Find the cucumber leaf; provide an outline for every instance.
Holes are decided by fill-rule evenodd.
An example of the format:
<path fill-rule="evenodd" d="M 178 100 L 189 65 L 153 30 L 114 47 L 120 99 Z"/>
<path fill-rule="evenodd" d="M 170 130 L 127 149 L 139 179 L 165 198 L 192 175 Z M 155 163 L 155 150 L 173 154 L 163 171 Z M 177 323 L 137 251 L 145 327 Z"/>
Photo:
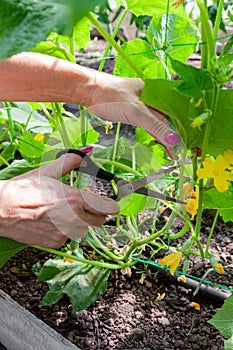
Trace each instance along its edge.
<path fill-rule="evenodd" d="M 191 125 L 192 121 L 202 113 L 203 109 L 202 105 L 197 106 L 186 96 L 179 91 L 180 81 L 171 81 L 160 79 L 150 79 L 146 80 L 144 89 L 140 98 L 143 102 L 163 112 L 170 117 L 182 139 L 189 150 L 196 147 L 202 149 L 203 140 L 205 128 L 205 124 L 200 128 L 193 128 Z M 232 149 L 233 138 L 232 134 L 233 124 L 233 105 L 228 102 L 233 100 L 233 89 L 223 89 L 219 91 L 215 113 L 211 120 L 211 127 L 209 135 L 208 142 L 206 149 L 208 153 L 214 156 L 221 154 L 227 149 Z M 211 97 L 212 93 L 210 91 L 208 98 L 211 102 Z M 200 70 L 196 70 L 197 74 Z"/>
<path fill-rule="evenodd" d="M 224 341 L 224 349 L 227 350 L 233 350 L 233 336 L 227 340 Z"/>
<path fill-rule="evenodd" d="M 206 70 L 197 68 L 183 63 L 177 60 L 170 59 L 171 63 L 174 70 L 179 76 L 181 83 L 177 88 L 181 93 L 190 98 L 197 100 L 205 96 L 207 91 L 214 91 L 214 84 L 213 79 L 210 73 Z"/>
<path fill-rule="evenodd" d="M 87 48 L 88 45 L 90 41 L 90 31 L 92 28 L 90 20 L 86 17 L 84 17 L 78 21 L 74 27 L 72 36 L 75 44 L 75 48 L 78 49 L 82 49 Z M 49 39 L 53 41 L 53 42 L 57 44 L 58 43 L 64 45 L 68 47 L 70 46 L 70 38 L 67 36 L 60 35 L 54 32 L 49 35 Z M 76 60 L 73 57 L 74 61 Z"/>
<path fill-rule="evenodd" d="M 41 142 L 38 141 L 34 139 L 34 135 L 33 134 L 29 132 L 25 132 L 20 138 L 18 150 L 19 150 L 22 156 L 23 157 L 27 159 L 40 159 L 45 149 L 45 145 Z"/>
<path fill-rule="evenodd" d="M 50 305 L 56 303 L 65 294 L 68 296 L 72 304 L 72 314 L 84 309 L 92 303 L 103 293 L 107 291 L 107 282 L 109 275 L 109 271 L 108 269 L 92 266 L 75 261 L 71 262 L 66 262 L 62 259 L 56 258 L 53 260 L 48 260 L 43 266 L 38 277 L 39 281 L 47 281 L 49 288 L 49 290 L 42 301 L 41 306 Z"/>
<path fill-rule="evenodd" d="M 150 151 L 160 164 L 161 165 L 167 164 L 171 161 L 168 157 L 166 152 L 164 151 L 164 147 L 161 145 L 157 143 L 153 136 L 152 136 L 142 128 L 137 127 L 136 130 L 136 142 L 144 146 Z M 155 170 L 152 165 L 152 167 L 150 168 L 153 168 L 153 173 Z"/>
<path fill-rule="evenodd" d="M 222 334 L 227 338 L 229 338 L 228 344 L 228 349 L 233 349 L 229 347 L 230 342 L 232 345 L 233 329 L 233 295 L 230 296 L 230 297 L 225 300 L 223 305 L 221 308 L 208 322 L 209 323 L 219 330 L 221 334 Z"/>
<path fill-rule="evenodd" d="M 184 62 L 187 60 L 190 54 L 196 51 L 196 46 L 199 40 L 199 33 L 197 27 L 191 22 L 189 18 L 185 18 L 184 16 L 179 16 L 175 14 L 169 13 L 167 17 L 166 13 L 161 16 L 157 16 L 152 19 L 146 33 L 146 36 L 148 40 L 161 57 L 163 59 L 165 56 L 165 54 L 174 59 Z"/>
<path fill-rule="evenodd" d="M 145 81 L 145 85 L 144 89 L 140 98 L 144 103 L 161 111 L 170 117 L 176 128 L 181 137 L 185 143 L 188 149 L 202 145 L 202 139 L 203 131 L 201 131 L 197 128 L 192 128 L 191 123 L 194 118 L 200 114 L 200 108 L 194 108 L 194 104 L 190 103 L 189 98 L 180 93 L 177 88 L 181 82 L 174 81 L 170 81 L 161 79 L 149 79 Z"/>
<path fill-rule="evenodd" d="M 44 116 L 38 113 L 38 112 L 34 110 L 33 111 L 31 106 L 25 103 L 21 102 L 16 102 L 18 103 L 13 103 L 13 107 L 11 109 L 11 114 L 13 121 L 18 123 L 22 125 L 24 128 L 26 124 L 26 130 L 29 130 L 38 133 L 42 133 L 42 134 L 51 132 L 52 128 L 50 127 L 48 119 Z M 2 110 L 2 117 L 6 120 L 8 120 L 7 114 L 6 110 Z"/>
<path fill-rule="evenodd" d="M 232 221 L 233 223 L 233 192 L 229 191 L 223 193 L 218 191 L 214 188 L 212 188 L 204 193 L 204 208 L 207 209 L 219 209 L 219 212 L 223 219 L 225 223 L 226 222 Z"/>
<path fill-rule="evenodd" d="M 39 163 L 37 166 L 35 165 L 30 164 L 27 160 L 23 159 L 21 160 L 14 160 L 8 167 L 1 170 L 0 173 L 0 180 L 6 180 L 14 177 L 25 173 L 34 169 L 38 167 Z"/>
<path fill-rule="evenodd" d="M 121 6 L 125 7 L 137 16 L 145 15 L 154 16 L 160 16 L 161 14 L 165 14 L 167 11 L 167 3 L 166 1 L 156 0 L 123 0 L 117 0 L 117 1 Z M 179 14 L 184 17 L 188 17 L 183 7 L 181 6 L 180 6 L 176 8 L 174 6 L 170 6 L 169 11 L 169 13 L 174 13 Z"/>
<path fill-rule="evenodd" d="M 120 214 L 123 215 L 136 215 L 146 209 L 155 208 L 157 199 L 156 199 L 135 193 L 134 194 L 128 195 L 122 198 L 118 203 L 120 207 Z"/>
<path fill-rule="evenodd" d="M 52 31 L 56 32 L 62 35 L 66 35 L 71 36 L 75 24 L 89 12 L 93 10 L 98 5 L 104 2 L 104 0 L 38 0 L 40 1 L 32 0 L 1 0 L 0 5 L 0 59 L 4 59 L 13 55 L 19 52 L 31 50 L 37 43 L 45 40 Z"/>
<path fill-rule="evenodd" d="M 122 47 L 126 54 L 130 56 L 131 61 L 133 61 L 143 72 L 145 76 L 149 78 L 164 77 L 164 68 L 159 58 L 153 50 L 152 46 L 143 39 L 138 38 L 131 41 L 125 43 Z M 116 75 L 128 77 L 138 77 L 137 73 L 132 69 L 129 65 L 125 64 L 125 60 L 120 56 L 118 56 L 114 68 L 114 74 Z"/>
<path fill-rule="evenodd" d="M 16 145 L 12 144 L 10 144 L 1 152 L 0 165 L 1 166 L 7 164 L 7 162 L 13 159 L 14 159 L 16 149 L 17 149 Z"/>
<path fill-rule="evenodd" d="M 40 53 L 66 60 L 71 62 L 76 63 L 75 57 L 67 50 L 52 43 L 47 41 L 42 41 L 34 47 L 31 51 L 34 52 Z"/>
<path fill-rule="evenodd" d="M 167 30 L 165 30 L 165 15 L 153 18 L 147 30 L 146 35 L 148 42 L 138 38 L 124 44 L 122 47 L 126 54 L 130 56 L 131 60 L 141 69 L 147 78 L 157 78 L 165 76 L 165 70 L 164 65 L 165 55 L 164 50 L 169 57 L 185 62 L 191 53 L 195 52 L 195 47 L 199 38 L 197 28 L 189 20 L 179 16 L 170 14 L 168 17 L 168 21 Z M 137 73 L 133 71 L 129 65 L 126 65 L 124 59 L 118 55 L 114 69 L 114 74 L 129 77 L 137 77 Z"/>
<path fill-rule="evenodd" d="M 68 141 L 70 146 L 68 147 L 73 148 L 78 148 L 82 147 L 83 143 L 83 139 L 84 135 L 82 133 L 81 119 L 63 117 L 63 124 L 61 127 L 57 127 L 55 131 L 50 135 L 50 139 L 48 142 L 49 145 L 51 141 L 51 143 L 54 144 L 55 139 L 57 143 L 56 146 L 58 146 L 58 142 L 60 142 L 60 146 L 57 148 L 67 148 L 68 145 L 65 146 L 61 137 L 62 134 L 63 136 L 63 126 L 66 131 Z M 87 120 L 86 127 L 86 136 L 85 134 L 87 144 L 93 144 L 98 142 L 99 133 L 95 131 L 91 125 Z"/>
<path fill-rule="evenodd" d="M 0 237 L 0 268 L 4 267 L 3 266 L 9 259 L 22 250 L 28 247 L 28 246 L 29 245 L 18 242 L 17 242 L 8 238 L 2 237 Z"/>

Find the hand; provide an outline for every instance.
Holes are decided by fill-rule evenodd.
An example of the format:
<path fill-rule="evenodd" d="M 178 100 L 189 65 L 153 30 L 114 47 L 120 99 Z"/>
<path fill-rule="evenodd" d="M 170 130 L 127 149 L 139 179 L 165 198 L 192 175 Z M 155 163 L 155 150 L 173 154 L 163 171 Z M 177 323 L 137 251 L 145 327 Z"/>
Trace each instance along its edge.
<path fill-rule="evenodd" d="M 96 84 L 94 87 L 92 94 L 92 98 L 89 107 L 88 105 L 89 110 L 95 114 L 112 121 L 119 121 L 124 123 L 133 124 L 143 128 L 165 146 L 167 152 L 172 158 L 174 157 L 173 148 L 179 141 L 179 137 L 169 125 L 164 115 L 160 112 L 147 106 L 139 100 L 144 84 L 141 79 L 133 78 L 124 78 L 102 73 L 100 75 L 97 71 L 96 76 Z"/>
<path fill-rule="evenodd" d="M 13 179 L 0 182 L 1 199 L 0 206 L 0 214 L 1 220 L 0 235 L 25 243 L 55 248 L 60 246 L 66 241 L 67 237 L 73 238 L 82 237 L 87 233 L 89 225 L 100 226 L 105 222 L 106 215 L 118 213 L 119 209 L 118 205 L 112 200 L 84 190 L 73 188 L 58 181 L 59 178 L 68 173 L 73 169 L 80 166 L 82 158 L 74 154 L 68 154 L 47 165 L 19 176 Z"/>

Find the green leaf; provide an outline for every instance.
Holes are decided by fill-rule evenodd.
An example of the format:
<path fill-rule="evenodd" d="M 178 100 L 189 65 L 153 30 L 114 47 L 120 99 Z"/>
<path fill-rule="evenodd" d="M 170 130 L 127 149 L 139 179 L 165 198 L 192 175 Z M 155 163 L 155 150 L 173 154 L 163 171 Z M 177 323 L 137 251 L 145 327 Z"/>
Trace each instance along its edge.
<path fill-rule="evenodd" d="M 178 89 L 180 82 L 157 79 L 146 80 L 144 89 L 140 98 L 143 102 L 163 112 L 171 118 L 178 132 L 189 150 L 196 147 L 202 149 L 203 140 L 205 128 L 205 123 L 201 129 L 191 127 L 192 121 L 203 112 L 202 106 L 194 108 L 195 106 L 188 97 L 180 93 Z M 232 133 L 233 127 L 233 105 L 231 102 L 233 99 L 233 89 L 227 89 L 225 90 L 220 90 L 214 115 L 211 119 L 211 127 L 208 142 L 206 149 L 208 153 L 215 156 L 221 154 L 227 149 L 232 149 L 233 139 Z M 207 99 L 211 101 L 211 91 Z"/>
<path fill-rule="evenodd" d="M 57 259 L 51 260 L 50 258 L 44 265 L 39 275 L 39 281 L 43 280 L 47 282 L 49 286 L 49 290 L 42 301 L 41 306 L 50 305 L 55 303 L 65 294 L 67 294 L 72 304 L 72 313 L 74 314 L 79 311 L 86 308 L 98 298 L 100 294 L 106 292 L 107 288 L 107 282 L 109 275 L 109 271 L 108 269 L 92 266 L 74 261 L 73 263 L 63 261 L 63 259 Z"/>
<path fill-rule="evenodd" d="M 207 209 L 219 209 L 219 212 L 221 216 L 225 223 L 226 222 L 233 221 L 233 192 L 229 191 L 222 193 L 218 191 L 214 188 L 212 188 L 204 193 L 204 208 Z"/>
<path fill-rule="evenodd" d="M 128 195 L 122 198 L 118 203 L 120 207 L 120 214 L 123 215 L 138 215 L 138 214 L 146 209 L 155 208 L 157 199 L 134 193 L 135 194 Z"/>
<path fill-rule="evenodd" d="M 207 91 L 214 91 L 214 83 L 211 75 L 208 71 L 203 69 L 199 69 L 190 65 L 185 64 L 176 60 L 170 59 L 172 66 L 175 71 L 179 76 L 181 83 L 177 88 L 181 93 L 190 98 L 197 100 L 205 96 Z"/>
<path fill-rule="evenodd" d="M 57 128 L 50 136 L 51 140 L 55 139 L 60 141 L 60 148 L 66 148 L 63 143 L 61 138 L 61 134 L 63 134 L 63 126 L 66 130 L 67 135 L 70 143 L 70 148 L 78 148 L 82 147 L 82 133 L 81 118 L 78 119 L 74 118 L 63 117 L 63 124 L 62 128 Z M 99 133 L 95 131 L 91 125 L 87 120 L 86 127 L 87 136 L 86 140 L 87 144 L 94 144 L 98 142 Z"/>
<path fill-rule="evenodd" d="M 165 14 L 167 11 L 167 1 L 155 0 L 123 0 L 117 0 L 117 1 L 121 6 L 125 7 L 127 4 L 127 8 L 133 13 L 137 16 L 145 15 L 154 16 L 160 16 L 161 14 Z M 183 17 L 187 17 L 187 15 L 182 5 L 177 8 L 170 6 L 169 9 L 169 13 L 174 13 L 182 15 Z"/>
<path fill-rule="evenodd" d="M 161 168 L 161 164 L 156 154 L 153 153 L 150 149 L 139 143 L 136 143 L 133 149 L 136 161 L 135 161 L 137 169 L 145 174 L 149 174 L 154 173 Z"/>
<path fill-rule="evenodd" d="M 153 46 L 155 50 L 159 50 L 158 52 L 163 59 L 164 57 L 164 49 L 166 54 L 170 57 L 177 60 L 185 62 L 188 58 L 190 54 L 196 51 L 196 46 L 199 39 L 199 35 L 197 27 L 193 23 L 188 17 L 180 16 L 173 14 L 169 13 L 169 15 L 163 14 L 162 16 L 158 16 L 152 19 L 148 28 L 146 35 L 148 40 Z"/>
<path fill-rule="evenodd" d="M 4 161 L 4 160 L 8 162 L 10 160 L 14 159 L 16 149 L 17 149 L 16 145 L 12 144 L 10 144 L 1 152 L 0 157 L 0 166 L 1 166 L 7 163 L 5 162 Z"/>
<path fill-rule="evenodd" d="M 188 149 L 199 146 L 201 149 L 203 131 L 200 132 L 199 129 L 191 127 L 191 123 L 194 118 L 200 114 L 200 108 L 194 108 L 194 104 L 190 103 L 189 98 L 180 93 L 177 88 L 180 83 L 176 81 L 171 81 L 160 79 L 149 79 L 145 81 L 145 85 L 144 89 L 140 98 L 144 103 L 157 109 L 163 112 L 171 118 L 178 132 L 185 143 Z"/>
<path fill-rule="evenodd" d="M 34 169 L 38 167 L 37 165 L 33 165 L 28 162 L 27 160 L 23 159 L 21 160 L 14 160 L 8 167 L 1 170 L 0 173 L 0 180 L 6 180 L 14 177 L 25 173 Z"/>
<path fill-rule="evenodd" d="M 229 339 L 224 341 L 224 349 L 227 350 L 233 350 L 233 336 Z"/>
<path fill-rule="evenodd" d="M 8 238 L 2 237 L 0 237 L 0 268 L 4 267 L 3 266 L 9 259 L 22 250 L 28 247 L 28 245 L 21 243 L 15 241 Z"/>
<path fill-rule="evenodd" d="M 40 53 L 55 57 L 61 59 L 63 59 L 71 62 L 76 63 L 75 57 L 68 51 L 67 50 L 56 45 L 50 42 L 44 41 L 35 46 L 35 47 L 30 51 Z"/>
<path fill-rule="evenodd" d="M 19 146 L 18 149 L 23 157 L 30 159 L 42 158 L 41 157 L 45 149 L 45 145 L 44 144 L 40 142 L 35 140 L 33 135 L 29 132 L 25 132 L 20 138 Z"/>
<path fill-rule="evenodd" d="M 207 151 L 211 154 L 216 156 L 223 153 L 226 149 L 232 149 L 233 141 L 233 136 L 232 132 L 233 128 L 233 104 L 230 102 L 233 101 L 233 89 L 223 89 L 219 91 L 219 95 L 217 103 L 216 112 L 211 121 L 211 126 L 210 135 L 208 140 L 208 144 Z"/>
<path fill-rule="evenodd" d="M 220 57 L 225 56 L 231 49 L 233 45 L 233 36 L 231 36 L 227 43 L 222 50 L 220 54 Z"/>
<path fill-rule="evenodd" d="M 157 143 L 155 139 L 148 133 L 143 129 L 138 127 L 136 129 L 136 141 L 144 146 L 150 151 L 160 164 L 161 165 L 168 163 L 170 160 L 167 156 L 166 152 L 164 151 L 164 147 Z M 154 172 L 154 169 L 152 165 L 153 170 Z"/>
<path fill-rule="evenodd" d="M 144 40 L 138 38 L 125 43 L 122 47 L 126 54 L 130 56 L 130 58 L 134 63 L 136 65 L 142 70 L 145 76 L 149 78 L 164 77 L 164 68 L 158 57 L 151 46 Z M 120 56 L 118 56 L 114 68 L 114 74 L 116 75 L 130 77 L 138 77 L 137 73 L 132 69 L 129 65 L 125 64 L 125 60 Z"/>
<path fill-rule="evenodd" d="M 84 17 L 76 23 L 76 24 L 73 31 L 73 37 L 76 49 L 82 49 L 87 48 L 88 45 L 90 41 L 90 31 L 92 28 L 90 20 L 88 18 Z M 49 39 L 53 41 L 54 43 L 58 43 L 64 45 L 68 47 L 70 46 L 70 38 L 66 36 L 63 36 L 53 32 L 53 33 L 50 34 Z"/>
<path fill-rule="evenodd" d="M 52 130 L 47 119 L 36 111 L 33 111 L 31 106 L 26 103 L 20 102 L 13 103 L 14 108 L 13 106 L 11 109 L 11 114 L 13 121 L 18 123 L 22 125 L 24 128 L 26 124 L 26 130 L 29 130 L 38 133 L 38 132 L 42 133 L 42 134 L 51 132 Z M 8 120 L 6 110 L 2 110 L 3 114 L 2 115 L 4 119 Z"/>
<path fill-rule="evenodd" d="M 57 32 L 62 35 L 71 35 L 74 25 L 89 12 L 93 10 L 97 5 L 101 4 L 105 0 L 38 0 L 40 1 L 32 0 L 1 0 L 0 5 L 0 59 L 4 59 L 13 55 L 19 52 L 31 50 L 37 43 L 45 40 L 51 31 Z"/>
<path fill-rule="evenodd" d="M 130 146 L 129 142 L 124 138 L 126 137 L 122 137 L 118 140 L 115 160 L 122 165 L 126 165 L 130 167 L 132 166 L 132 146 Z M 103 149 L 96 150 L 95 149 L 93 153 L 94 157 L 108 160 L 112 160 L 113 153 L 114 149 L 114 145 L 112 145 L 108 147 Z M 116 166 L 114 168 L 114 172 L 119 174 L 121 173 L 125 173 L 124 166 L 123 168 L 119 166 L 120 167 Z M 106 169 L 110 171 L 111 170 L 111 166 L 106 164 L 107 165 L 104 165 Z"/>
<path fill-rule="evenodd" d="M 233 295 L 230 296 L 230 297 L 225 300 L 223 305 L 221 308 L 208 322 L 209 323 L 219 330 L 221 334 L 222 334 L 227 338 L 228 338 L 232 339 L 233 333 Z"/>

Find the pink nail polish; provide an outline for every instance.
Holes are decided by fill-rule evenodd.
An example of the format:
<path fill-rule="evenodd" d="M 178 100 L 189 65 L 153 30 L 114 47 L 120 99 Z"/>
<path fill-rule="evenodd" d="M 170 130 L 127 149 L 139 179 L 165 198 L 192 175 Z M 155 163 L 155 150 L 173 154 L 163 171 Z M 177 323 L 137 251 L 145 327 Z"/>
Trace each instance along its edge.
<path fill-rule="evenodd" d="M 91 152 L 93 150 L 93 146 L 88 146 L 86 147 L 81 149 L 82 152 L 87 153 Z"/>
<path fill-rule="evenodd" d="M 180 138 L 178 134 L 174 132 L 171 132 L 167 134 L 165 138 L 166 143 L 170 145 L 176 145 L 180 140 Z"/>

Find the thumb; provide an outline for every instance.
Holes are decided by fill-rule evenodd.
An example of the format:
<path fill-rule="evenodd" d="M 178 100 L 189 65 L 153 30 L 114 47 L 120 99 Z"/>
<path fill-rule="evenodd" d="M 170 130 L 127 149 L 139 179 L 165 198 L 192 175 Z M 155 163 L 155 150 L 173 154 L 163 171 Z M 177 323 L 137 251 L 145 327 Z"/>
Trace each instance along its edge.
<path fill-rule="evenodd" d="M 47 176 L 58 180 L 59 179 L 63 176 L 67 174 L 71 171 L 80 166 L 83 160 L 84 159 L 76 154 L 71 153 L 67 153 L 62 156 L 51 163 L 47 165 L 43 166 L 37 170 L 41 176 Z"/>
<path fill-rule="evenodd" d="M 83 201 L 83 206 L 84 210 L 89 212 L 93 214 L 98 214 L 105 215 L 116 214 L 119 212 L 120 208 L 118 204 L 113 200 L 109 198 L 95 194 L 94 192 L 83 190 L 80 191 Z"/>

